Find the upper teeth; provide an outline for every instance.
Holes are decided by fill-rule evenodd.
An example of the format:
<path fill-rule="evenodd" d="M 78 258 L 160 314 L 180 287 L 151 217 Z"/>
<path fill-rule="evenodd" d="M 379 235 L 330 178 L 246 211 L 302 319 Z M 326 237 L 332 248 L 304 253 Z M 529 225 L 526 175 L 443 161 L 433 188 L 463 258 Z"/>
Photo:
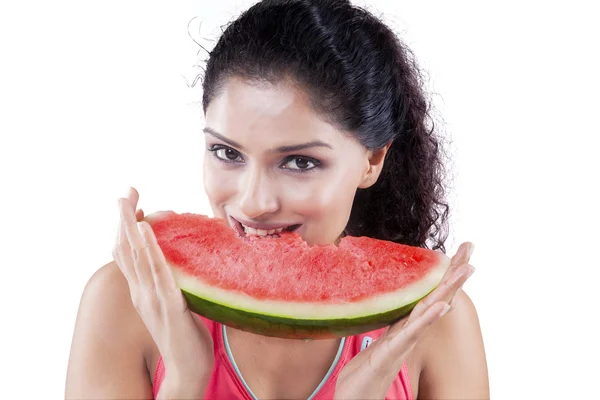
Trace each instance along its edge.
<path fill-rule="evenodd" d="M 283 228 L 272 229 L 270 230 L 257 229 L 250 227 L 241 224 L 244 230 L 247 235 L 253 235 L 264 236 L 282 232 Z"/>

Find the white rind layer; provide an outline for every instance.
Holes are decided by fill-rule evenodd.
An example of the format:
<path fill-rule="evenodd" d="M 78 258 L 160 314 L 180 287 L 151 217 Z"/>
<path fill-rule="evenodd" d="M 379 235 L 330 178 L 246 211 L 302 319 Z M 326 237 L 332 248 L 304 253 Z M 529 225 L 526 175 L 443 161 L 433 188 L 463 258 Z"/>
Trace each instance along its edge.
<path fill-rule="evenodd" d="M 317 315 L 322 319 L 356 318 L 390 311 L 412 303 L 425 296 L 435 287 L 439 284 L 450 263 L 450 259 L 442 254 L 439 265 L 431 270 L 424 278 L 402 289 L 360 301 L 343 304 L 333 304 L 310 302 L 297 302 L 257 299 L 244 293 L 221 289 L 204 283 L 195 277 L 170 264 L 176 281 L 180 288 L 201 298 L 230 308 L 237 309 L 253 313 L 298 319 L 310 319 Z"/>

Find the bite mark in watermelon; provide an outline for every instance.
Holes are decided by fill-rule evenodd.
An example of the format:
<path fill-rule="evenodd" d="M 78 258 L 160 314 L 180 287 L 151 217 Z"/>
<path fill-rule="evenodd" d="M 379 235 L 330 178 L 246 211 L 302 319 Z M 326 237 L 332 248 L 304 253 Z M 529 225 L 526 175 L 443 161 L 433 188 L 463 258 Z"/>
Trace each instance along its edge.
<path fill-rule="evenodd" d="M 343 237 L 338 245 L 310 246 L 296 233 L 283 231 L 279 238 L 239 237 L 225 220 L 190 213 L 178 214 L 169 210 L 148 215 L 145 219 L 150 225 L 191 310 L 210 319 L 235 328 L 264 335 L 288 338 L 317 339 L 350 336 L 387 326 L 408 314 L 417 303 L 437 286 L 450 263 L 450 259 L 441 252 L 364 237 Z"/>

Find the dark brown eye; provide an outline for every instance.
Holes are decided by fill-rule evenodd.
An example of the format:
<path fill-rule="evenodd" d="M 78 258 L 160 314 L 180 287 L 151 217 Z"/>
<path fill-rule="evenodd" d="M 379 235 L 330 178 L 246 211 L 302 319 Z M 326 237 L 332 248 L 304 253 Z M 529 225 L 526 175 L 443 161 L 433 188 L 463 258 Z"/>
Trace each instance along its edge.
<path fill-rule="evenodd" d="M 306 159 L 302 158 L 297 158 L 296 161 L 296 165 L 297 165 L 299 169 L 305 169 L 309 167 L 310 161 Z"/>
<path fill-rule="evenodd" d="M 238 156 L 234 151 L 230 149 L 226 149 L 226 157 L 230 160 L 235 160 Z"/>
<path fill-rule="evenodd" d="M 286 169 L 298 171 L 307 171 L 312 169 L 319 165 L 319 162 L 310 158 L 297 156 L 289 158 L 287 162 L 285 162 L 284 167 Z"/>
<path fill-rule="evenodd" d="M 212 149 L 211 150 L 215 155 L 218 159 L 228 162 L 243 162 L 239 153 L 236 151 L 230 148 L 222 147 Z"/>

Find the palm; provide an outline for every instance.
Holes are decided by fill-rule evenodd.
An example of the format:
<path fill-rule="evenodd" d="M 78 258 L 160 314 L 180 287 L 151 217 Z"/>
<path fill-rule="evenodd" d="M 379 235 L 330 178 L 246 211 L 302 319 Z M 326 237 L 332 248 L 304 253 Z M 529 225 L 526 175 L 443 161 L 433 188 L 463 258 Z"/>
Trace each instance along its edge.
<path fill-rule="evenodd" d="M 473 267 L 467 264 L 470 257 L 469 244 L 462 244 L 453 259 L 451 264 L 438 287 L 418 303 L 409 315 L 390 326 L 379 339 L 358 354 L 342 369 L 336 384 L 336 399 L 357 398 L 380 398 L 384 397 L 408 356 L 428 327 L 448 311 L 453 302 L 455 295 L 473 271 Z"/>

